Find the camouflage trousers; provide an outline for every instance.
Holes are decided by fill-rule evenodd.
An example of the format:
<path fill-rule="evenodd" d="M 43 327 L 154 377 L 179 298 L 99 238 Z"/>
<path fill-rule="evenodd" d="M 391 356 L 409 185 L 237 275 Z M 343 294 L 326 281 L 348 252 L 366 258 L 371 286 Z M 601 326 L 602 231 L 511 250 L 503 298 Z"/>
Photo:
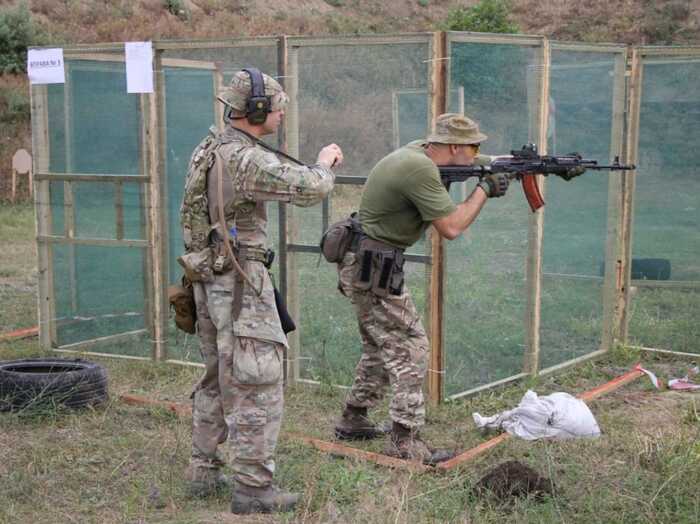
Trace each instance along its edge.
<path fill-rule="evenodd" d="M 206 367 L 203 376 L 195 387 L 193 402 L 192 452 L 188 475 L 190 480 L 206 480 L 211 478 L 225 462 L 229 464 L 237 481 L 250 486 L 266 486 L 271 483 L 275 467 L 273 456 L 280 429 L 283 409 L 283 344 L 249 337 L 234 336 L 232 311 L 233 301 L 234 271 L 221 275 L 216 275 L 212 283 L 195 283 L 194 288 L 201 351 Z"/>
<path fill-rule="evenodd" d="M 339 285 L 344 295 L 349 297 L 355 308 L 362 342 L 362 355 L 356 367 L 356 375 L 346 402 L 351 406 L 373 408 L 383 397 L 387 386 L 391 387 L 390 417 L 394 421 L 406 426 L 414 428 L 424 425 L 425 415 L 423 384 L 426 372 L 429 342 L 409 292 L 405 285 L 401 295 L 378 296 L 370 291 L 362 291 L 354 288 L 352 284 L 358 265 L 355 254 L 349 251 L 339 266 Z"/>

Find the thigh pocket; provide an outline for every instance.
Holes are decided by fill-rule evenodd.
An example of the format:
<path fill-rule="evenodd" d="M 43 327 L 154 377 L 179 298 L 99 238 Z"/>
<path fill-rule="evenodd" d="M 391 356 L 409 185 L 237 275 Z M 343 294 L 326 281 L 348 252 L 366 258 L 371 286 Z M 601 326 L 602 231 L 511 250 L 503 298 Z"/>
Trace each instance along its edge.
<path fill-rule="evenodd" d="M 252 407 L 246 407 L 241 409 L 234 415 L 235 427 L 235 445 L 237 457 L 252 460 L 262 460 L 266 459 L 265 427 L 267 422 L 267 415 L 264 409 Z"/>
<path fill-rule="evenodd" d="M 244 337 L 240 337 L 233 352 L 233 378 L 235 383 L 249 385 L 256 385 L 277 384 L 282 378 L 282 346 L 278 344 Z"/>

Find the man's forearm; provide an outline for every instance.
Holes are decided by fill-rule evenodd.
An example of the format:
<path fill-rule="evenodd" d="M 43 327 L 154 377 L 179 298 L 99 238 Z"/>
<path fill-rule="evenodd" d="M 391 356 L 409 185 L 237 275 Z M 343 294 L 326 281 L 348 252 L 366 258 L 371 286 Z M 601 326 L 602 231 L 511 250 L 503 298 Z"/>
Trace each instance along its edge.
<path fill-rule="evenodd" d="M 451 240 L 460 235 L 475 220 L 482 208 L 487 198 L 485 191 L 481 187 L 477 186 L 467 198 L 466 200 L 457 205 L 456 209 L 447 216 L 433 221 L 433 225 L 440 234 L 444 237 Z"/>

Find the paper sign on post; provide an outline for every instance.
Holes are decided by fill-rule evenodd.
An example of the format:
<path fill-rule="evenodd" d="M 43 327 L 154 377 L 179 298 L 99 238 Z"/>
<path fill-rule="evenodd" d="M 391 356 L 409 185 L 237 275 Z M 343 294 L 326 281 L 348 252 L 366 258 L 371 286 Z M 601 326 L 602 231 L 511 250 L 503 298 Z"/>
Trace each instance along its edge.
<path fill-rule="evenodd" d="M 127 87 L 127 93 L 153 93 L 152 43 L 148 42 L 125 42 L 125 48 Z"/>
<path fill-rule="evenodd" d="M 46 84 L 65 83 L 65 76 L 63 54 L 62 48 L 52 48 L 50 49 L 29 49 L 27 59 L 27 70 L 29 78 L 31 84 Z"/>

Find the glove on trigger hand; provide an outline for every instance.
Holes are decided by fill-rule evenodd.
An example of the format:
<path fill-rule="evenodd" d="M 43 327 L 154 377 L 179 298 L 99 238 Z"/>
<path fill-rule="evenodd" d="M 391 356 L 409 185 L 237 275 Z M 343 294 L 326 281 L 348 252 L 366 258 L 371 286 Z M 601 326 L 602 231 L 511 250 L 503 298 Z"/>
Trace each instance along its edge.
<path fill-rule="evenodd" d="M 559 176 L 567 181 L 569 181 L 574 178 L 586 172 L 585 167 L 581 166 L 577 166 L 568 170 L 563 174 Z"/>
<path fill-rule="evenodd" d="M 504 173 L 496 173 L 485 176 L 477 185 L 485 191 L 487 197 L 490 198 L 500 197 L 506 194 L 509 184 L 509 179 Z"/>

